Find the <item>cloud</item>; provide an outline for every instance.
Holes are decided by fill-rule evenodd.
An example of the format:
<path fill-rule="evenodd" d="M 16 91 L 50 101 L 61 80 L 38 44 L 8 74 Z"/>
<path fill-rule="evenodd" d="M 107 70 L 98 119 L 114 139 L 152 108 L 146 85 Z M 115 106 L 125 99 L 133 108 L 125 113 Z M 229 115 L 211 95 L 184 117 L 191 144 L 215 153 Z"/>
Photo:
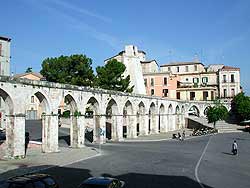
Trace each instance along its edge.
<path fill-rule="evenodd" d="M 69 3 L 62 0 L 57 0 L 49 1 L 47 0 L 47 2 L 51 2 L 56 3 L 56 4 L 68 9 L 70 9 L 76 13 L 79 13 L 84 14 L 91 17 L 95 18 L 104 22 L 111 23 L 112 21 L 111 19 L 102 15 L 100 15 L 91 11 L 89 11 L 89 10 L 74 6 L 72 3 Z"/>
<path fill-rule="evenodd" d="M 111 35 L 104 32 L 99 31 L 94 27 L 84 22 L 75 16 L 73 16 L 75 12 L 79 12 L 85 14 L 85 15 L 94 17 L 104 22 L 111 22 L 111 20 L 105 17 L 91 12 L 84 9 L 78 8 L 62 1 L 57 0 L 53 1 L 43 0 L 39 1 L 35 0 L 27 0 L 34 6 L 36 6 L 45 10 L 51 14 L 61 18 L 61 20 L 62 20 L 72 28 L 74 28 L 78 30 L 83 31 L 90 36 L 100 41 L 102 41 L 106 43 L 111 47 L 116 50 L 120 47 L 121 42 L 115 37 Z M 57 3 L 65 9 L 69 11 L 65 11 L 64 11 L 53 4 L 53 2 Z M 68 14 L 70 10 L 74 10 L 73 14 Z"/>

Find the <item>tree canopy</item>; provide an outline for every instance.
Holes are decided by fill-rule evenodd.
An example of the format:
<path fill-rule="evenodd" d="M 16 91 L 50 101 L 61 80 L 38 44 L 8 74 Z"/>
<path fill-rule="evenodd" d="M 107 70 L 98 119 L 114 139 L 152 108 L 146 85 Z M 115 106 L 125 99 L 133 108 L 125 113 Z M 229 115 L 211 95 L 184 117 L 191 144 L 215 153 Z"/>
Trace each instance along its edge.
<path fill-rule="evenodd" d="M 214 127 L 215 129 L 215 125 L 217 121 L 222 120 L 226 120 L 228 116 L 228 112 L 227 108 L 220 103 L 218 102 L 216 102 L 215 106 L 211 107 L 209 107 L 206 115 L 209 123 L 214 123 Z"/>
<path fill-rule="evenodd" d="M 77 85 L 82 86 L 93 86 L 93 82 L 95 77 L 91 66 L 92 64 L 92 60 L 84 55 L 80 55 L 76 54 L 77 55 L 66 56 L 62 56 L 53 58 L 49 58 L 45 59 L 42 63 L 42 69 L 40 72 L 46 79 L 47 81 L 56 82 L 67 84 Z"/>
<path fill-rule="evenodd" d="M 233 98 L 232 103 L 232 113 L 236 115 L 236 117 L 239 121 L 248 120 L 250 119 L 250 97 L 244 95 L 246 94 L 243 93 L 239 93 Z"/>
<path fill-rule="evenodd" d="M 100 87 L 101 88 L 109 90 L 113 90 L 125 92 L 130 92 L 130 94 L 133 90 L 133 87 L 131 87 L 129 86 L 130 82 L 130 77 L 129 75 L 125 77 L 124 76 L 124 72 L 126 68 L 126 66 L 122 63 L 114 59 L 109 61 L 103 66 L 98 66 L 96 69 L 97 74 L 96 81 L 96 86 Z"/>
<path fill-rule="evenodd" d="M 29 73 L 33 72 L 32 67 L 28 67 L 25 72 L 25 73 Z"/>

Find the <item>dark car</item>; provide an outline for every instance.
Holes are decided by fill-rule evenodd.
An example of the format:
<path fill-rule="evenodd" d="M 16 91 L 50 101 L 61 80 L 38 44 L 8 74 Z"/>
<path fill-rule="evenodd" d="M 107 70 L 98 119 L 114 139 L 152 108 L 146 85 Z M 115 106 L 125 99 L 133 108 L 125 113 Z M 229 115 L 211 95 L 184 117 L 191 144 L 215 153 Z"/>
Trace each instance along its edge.
<path fill-rule="evenodd" d="M 82 184 L 77 188 L 120 188 L 124 187 L 125 184 L 126 183 L 115 178 L 107 177 L 92 177 L 90 178 L 89 178 L 82 182 Z"/>
<path fill-rule="evenodd" d="M 26 175 L 14 177 L 2 182 L 0 182 L 0 188 L 59 188 L 58 184 L 56 182 L 50 175 L 46 174 L 28 174 L 30 175 Z"/>
<path fill-rule="evenodd" d="M 0 131 L 0 142 L 6 140 L 6 135 L 5 131 L 1 130 Z"/>

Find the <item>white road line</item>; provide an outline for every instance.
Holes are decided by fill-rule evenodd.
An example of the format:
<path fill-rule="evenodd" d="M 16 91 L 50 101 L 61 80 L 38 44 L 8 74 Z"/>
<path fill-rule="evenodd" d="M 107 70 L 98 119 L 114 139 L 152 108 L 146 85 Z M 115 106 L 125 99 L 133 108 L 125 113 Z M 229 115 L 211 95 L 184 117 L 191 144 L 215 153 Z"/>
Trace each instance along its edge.
<path fill-rule="evenodd" d="M 195 170 L 195 176 L 197 181 L 202 188 L 205 188 L 201 182 L 198 176 L 198 169 L 202 159 L 206 151 L 210 141 L 211 137 L 209 137 L 209 139 L 206 145 L 200 158 L 196 165 Z"/>

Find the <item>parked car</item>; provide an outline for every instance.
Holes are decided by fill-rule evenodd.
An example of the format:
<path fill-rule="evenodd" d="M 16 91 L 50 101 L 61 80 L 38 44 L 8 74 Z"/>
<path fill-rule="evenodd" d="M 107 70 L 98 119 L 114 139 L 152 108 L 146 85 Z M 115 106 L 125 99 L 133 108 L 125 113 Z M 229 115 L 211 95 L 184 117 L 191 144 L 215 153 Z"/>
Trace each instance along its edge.
<path fill-rule="evenodd" d="M 2 182 L 0 182 L 0 188 L 59 188 L 59 187 L 55 180 L 50 175 L 46 174 L 28 174 L 30 175 L 26 175 L 14 177 Z"/>
<path fill-rule="evenodd" d="M 0 142 L 6 140 L 6 135 L 5 131 L 1 130 L 0 131 Z"/>
<path fill-rule="evenodd" d="M 125 186 L 125 182 L 123 181 L 121 181 L 115 178 L 107 177 L 91 177 L 82 182 L 78 188 L 123 188 Z"/>

